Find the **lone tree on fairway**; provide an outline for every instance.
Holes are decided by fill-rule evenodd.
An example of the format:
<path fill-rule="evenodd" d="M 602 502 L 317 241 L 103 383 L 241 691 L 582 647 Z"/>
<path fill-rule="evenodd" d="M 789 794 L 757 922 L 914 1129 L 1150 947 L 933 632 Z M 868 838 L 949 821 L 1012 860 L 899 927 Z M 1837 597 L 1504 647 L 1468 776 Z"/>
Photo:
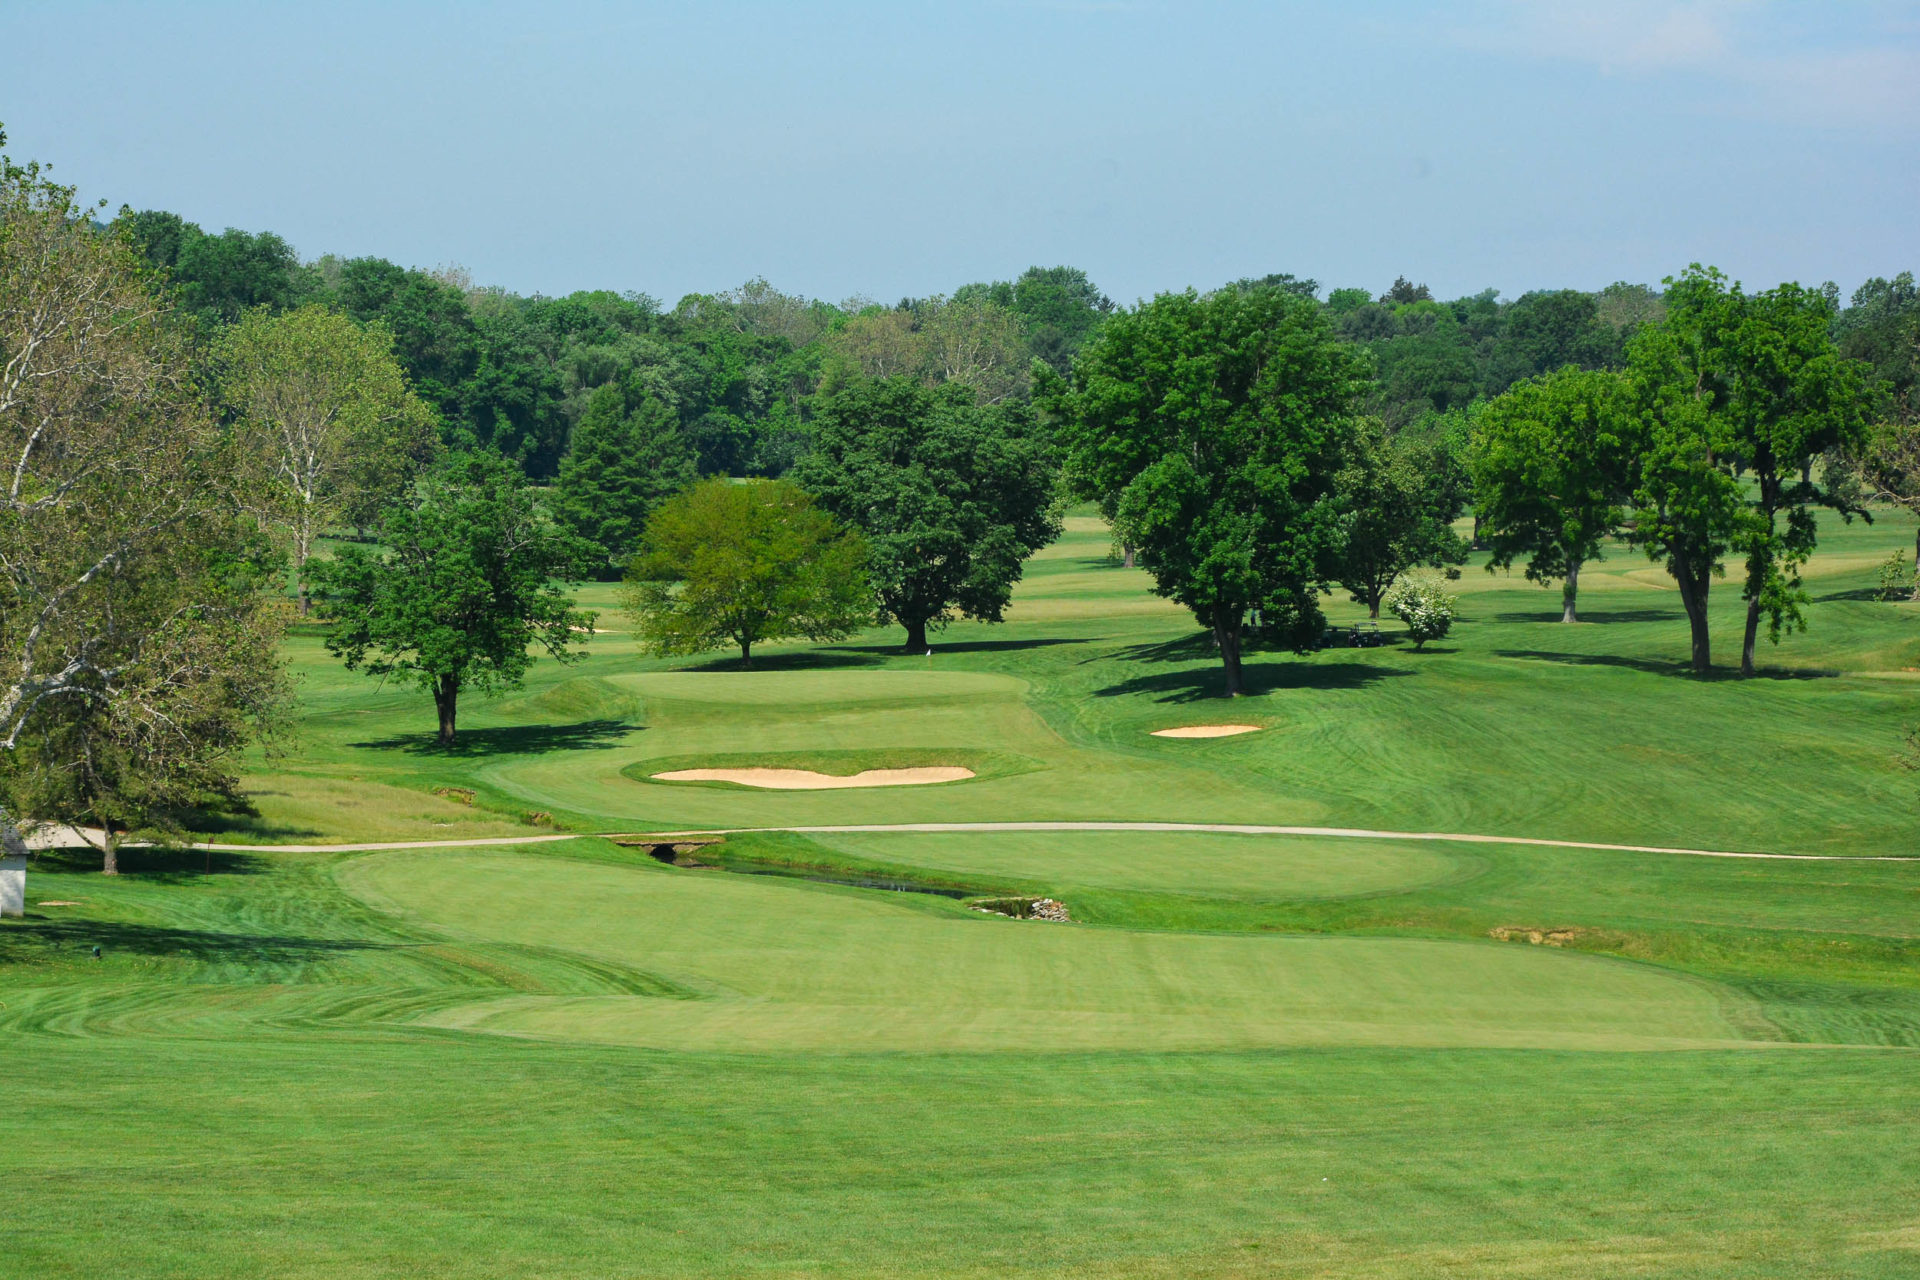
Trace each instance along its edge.
<path fill-rule="evenodd" d="M 1601 558 L 1604 539 L 1622 526 L 1628 473 L 1626 412 L 1619 375 L 1569 368 L 1520 382 L 1485 406 L 1476 419 L 1471 454 L 1476 511 L 1492 553 L 1487 570 L 1509 567 L 1517 556 L 1527 556 L 1525 577 L 1538 583 L 1562 580 L 1563 622 L 1575 623 L 1579 574 L 1584 563 Z"/>
<path fill-rule="evenodd" d="M 648 521 L 640 549 L 629 564 L 622 602 L 635 618 L 641 638 L 652 652 L 664 656 L 698 653 L 732 644 L 740 648 L 742 667 L 750 666 L 754 644 L 797 636 L 817 641 L 843 639 L 873 620 L 873 594 L 865 572 L 867 550 L 863 539 L 815 507 L 805 491 L 785 481 L 739 483 L 718 478 L 705 481 L 661 504 Z"/>
<path fill-rule="evenodd" d="M 333 623 L 325 644 L 350 667 L 381 677 L 397 674 L 415 680 L 435 697 L 441 745 L 454 743 L 458 696 L 467 688 L 487 693 L 518 686 L 532 662 L 531 643 L 561 663 L 577 660 L 595 615 L 575 608 L 561 581 L 578 577 L 595 553 L 591 545 L 553 524 L 538 507 L 519 467 L 494 454 L 456 455 L 387 512 L 381 531 L 382 551 L 346 546 L 333 561 L 315 561 L 311 573 L 321 597 L 321 615 Z"/>
<path fill-rule="evenodd" d="M 596 389 L 572 435 L 570 450 L 561 463 L 553 498 L 553 512 L 566 526 L 603 549 L 602 576 L 624 565 L 637 548 L 647 517 L 658 503 L 693 482 L 696 476 L 694 453 L 671 410 L 657 397 L 636 397 L 633 403 L 621 385 L 611 384 Z"/>
<path fill-rule="evenodd" d="M 1463 563 L 1469 547 L 1450 527 L 1463 505 L 1457 486 L 1433 448 L 1391 437 L 1376 423 L 1362 423 L 1355 433 L 1351 458 L 1338 477 L 1339 504 L 1347 516 L 1346 545 L 1338 560 L 1337 579 L 1356 603 L 1367 605 L 1370 618 L 1378 619 L 1387 589 L 1407 570 L 1416 566 L 1438 567 Z"/>
<path fill-rule="evenodd" d="M 1280 288 L 1163 295 L 1110 318 L 1075 362 L 1070 386 L 1050 378 L 1043 398 L 1059 419 L 1069 475 L 1080 493 L 1112 495 L 1116 520 L 1154 578 L 1156 591 L 1187 606 L 1219 646 L 1228 694 L 1240 695 L 1242 627 L 1249 610 L 1260 609 L 1273 633 L 1304 647 L 1323 625 L 1316 598 L 1335 568 L 1346 535 L 1335 486 L 1353 431 L 1353 408 L 1369 386 L 1365 355 L 1337 339 L 1316 302 Z"/>
<path fill-rule="evenodd" d="M 857 382 L 825 400 L 815 411 L 812 451 L 795 467 L 791 478 L 813 495 L 822 509 L 866 536 L 869 571 L 883 614 L 905 626 L 909 651 L 926 649 L 928 627 L 942 627 L 955 615 L 998 623 L 1028 556 L 1057 537 L 1061 527 L 1051 508 L 1057 472 L 1051 450 L 1026 405 L 979 406 L 968 389 L 952 385 L 929 389 L 906 379 Z"/>
<path fill-rule="evenodd" d="M 341 517 L 371 517 L 397 496 L 438 447 L 432 410 L 410 392 L 384 326 L 364 328 L 346 316 L 313 304 L 278 317 L 257 309 L 221 335 L 214 350 L 222 401 L 235 417 L 241 458 L 261 473 L 255 487 L 265 500 L 267 518 L 286 529 L 292 545 L 295 578 L 302 615 L 308 607 L 306 569 L 316 537 Z"/>

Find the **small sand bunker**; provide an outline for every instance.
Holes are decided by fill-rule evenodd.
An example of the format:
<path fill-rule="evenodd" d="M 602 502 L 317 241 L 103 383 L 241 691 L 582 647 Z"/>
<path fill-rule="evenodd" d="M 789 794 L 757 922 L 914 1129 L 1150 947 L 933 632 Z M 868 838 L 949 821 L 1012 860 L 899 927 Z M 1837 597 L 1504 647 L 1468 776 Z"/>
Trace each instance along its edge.
<path fill-rule="evenodd" d="M 657 779 L 671 781 L 721 781 L 771 789 L 831 789 L 928 784 L 963 780 L 976 776 L 972 770 L 955 766 L 923 767 L 867 770 L 852 775 L 840 776 L 799 769 L 757 767 L 677 770 L 653 775 Z"/>
<path fill-rule="evenodd" d="M 1259 731 L 1263 726 L 1240 724 L 1218 724 L 1178 727 L 1152 731 L 1152 736 L 1167 738 L 1199 739 L 1225 737 Z"/>

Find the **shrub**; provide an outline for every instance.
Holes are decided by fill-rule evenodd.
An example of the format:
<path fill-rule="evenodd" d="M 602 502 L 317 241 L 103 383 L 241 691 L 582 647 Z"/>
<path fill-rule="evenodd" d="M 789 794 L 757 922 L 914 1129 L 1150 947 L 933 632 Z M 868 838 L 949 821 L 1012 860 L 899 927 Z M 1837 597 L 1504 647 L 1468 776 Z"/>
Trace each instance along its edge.
<path fill-rule="evenodd" d="M 1877 599 L 1884 601 L 1906 600 L 1913 597 L 1915 589 L 1915 573 L 1907 568 L 1904 549 L 1898 549 L 1880 566 Z"/>
<path fill-rule="evenodd" d="M 1383 602 L 1390 612 L 1404 622 L 1417 650 L 1427 641 L 1442 638 L 1448 633 L 1455 615 L 1457 597 L 1447 592 L 1436 575 L 1420 574 L 1402 577 L 1389 592 Z"/>

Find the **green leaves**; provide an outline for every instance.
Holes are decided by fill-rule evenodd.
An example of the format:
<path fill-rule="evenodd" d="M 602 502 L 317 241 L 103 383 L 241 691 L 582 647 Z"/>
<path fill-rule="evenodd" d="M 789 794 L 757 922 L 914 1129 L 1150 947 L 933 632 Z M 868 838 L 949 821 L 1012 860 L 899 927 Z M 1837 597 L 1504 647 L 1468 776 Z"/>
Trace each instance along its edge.
<path fill-rule="evenodd" d="M 1629 477 L 1629 437 L 1633 431 L 1623 383 L 1618 374 L 1569 368 L 1518 383 L 1490 403 L 1476 416 L 1471 455 L 1477 512 L 1493 552 L 1488 568 L 1505 567 L 1525 555 L 1527 579 L 1542 582 L 1568 578 L 1567 619 L 1573 619 L 1573 587 L 1582 564 L 1600 558 L 1603 541 L 1623 524 Z"/>
<path fill-rule="evenodd" d="M 1237 690 L 1237 636 L 1246 611 L 1259 608 L 1289 619 L 1288 636 L 1299 644 L 1319 629 L 1310 594 L 1324 583 L 1344 542 L 1344 519 L 1334 495 L 1353 427 L 1352 410 L 1370 383 L 1367 357 L 1337 338 L 1314 302 L 1282 289 L 1232 289 L 1213 294 L 1167 294 L 1109 319 L 1075 365 L 1072 385 L 1049 384 L 1044 402 L 1057 418 L 1071 486 L 1113 514 L 1120 534 L 1139 549 L 1159 593 L 1180 601 L 1221 637 L 1231 689 Z"/>
<path fill-rule="evenodd" d="M 701 652 L 732 643 L 741 647 L 743 665 L 750 664 L 753 644 L 795 636 L 817 641 L 844 639 L 873 618 L 873 596 L 865 574 L 867 547 L 859 536 L 840 527 L 793 484 L 782 481 L 742 483 L 713 478 L 661 504 L 648 521 L 639 553 L 630 562 L 621 602 L 634 615 L 642 640 L 652 652 L 665 656 Z"/>
<path fill-rule="evenodd" d="M 538 508 L 517 467 L 495 454 L 457 455 L 388 513 L 382 529 L 382 551 L 347 546 L 334 561 L 313 563 L 312 576 L 321 593 L 321 615 L 334 623 L 326 641 L 329 651 L 374 676 L 401 675 L 437 692 L 470 688 L 489 693 L 517 685 L 532 663 L 531 644 L 561 662 L 576 660 L 595 615 L 575 608 L 559 580 L 578 577 L 595 555 L 594 547 L 553 524 Z"/>
<path fill-rule="evenodd" d="M 1056 469 L 1053 452 L 1029 409 L 1019 405 L 979 406 L 963 388 L 930 389 L 900 378 L 856 382 L 818 405 L 812 450 L 791 473 L 833 516 L 862 531 L 869 543 L 871 576 L 883 613 L 907 627 L 910 647 L 924 644 L 926 627 L 942 625 L 954 615 L 999 622 L 1026 558 L 1058 536 L 1060 526 L 1052 508 Z"/>
<path fill-rule="evenodd" d="M 1816 544 L 1815 505 L 1851 511 L 1847 493 L 1814 477 L 1815 462 L 1830 451 L 1857 451 L 1866 439 L 1866 415 L 1876 393 L 1861 367 L 1841 357 L 1832 341 L 1833 299 L 1791 283 L 1750 296 L 1716 270 L 1694 266 L 1670 284 L 1667 320 L 1638 334 L 1630 346 L 1630 386 L 1638 421 L 1635 538 L 1654 558 L 1665 558 L 1687 596 L 1697 595 L 1703 609 L 1708 580 L 1727 551 L 1738 549 L 1747 559 L 1743 596 L 1749 602 L 1741 670 L 1753 674 L 1755 636 L 1764 616 L 1772 639 L 1803 624 L 1799 571 Z M 1688 604 L 1695 619 L 1695 666 L 1706 669 L 1704 615 Z"/>
<path fill-rule="evenodd" d="M 1377 617 L 1384 593 L 1401 573 L 1414 565 L 1452 565 L 1464 562 L 1469 548 L 1450 528 L 1463 505 L 1458 485 L 1435 445 L 1388 436 L 1376 423 L 1364 423 L 1355 433 L 1351 459 L 1338 478 L 1340 505 L 1346 516 L 1345 547 L 1339 559 L 1338 580 L 1356 602 L 1367 605 L 1372 616 Z"/>
<path fill-rule="evenodd" d="M 575 532 L 601 547 L 605 567 L 622 567 L 638 547 L 647 516 L 660 501 L 690 484 L 696 476 L 693 452 L 672 412 L 657 399 L 645 398 L 631 408 L 622 386 L 608 385 L 595 390 L 573 435 L 571 451 L 562 463 L 553 501 L 554 515 Z"/>

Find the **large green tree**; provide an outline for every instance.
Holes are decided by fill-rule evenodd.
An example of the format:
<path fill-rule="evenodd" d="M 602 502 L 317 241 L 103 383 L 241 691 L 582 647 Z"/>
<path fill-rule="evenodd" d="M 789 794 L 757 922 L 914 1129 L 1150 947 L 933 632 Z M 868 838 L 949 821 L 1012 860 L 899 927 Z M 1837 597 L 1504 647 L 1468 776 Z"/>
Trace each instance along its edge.
<path fill-rule="evenodd" d="M 1217 642 L 1229 695 L 1242 693 L 1241 637 L 1249 610 L 1259 609 L 1274 632 L 1302 646 L 1321 628 L 1317 594 L 1328 582 L 1345 539 L 1336 481 L 1350 448 L 1356 403 L 1367 390 L 1369 368 L 1364 354 L 1338 339 L 1318 305 L 1285 289 L 1233 289 L 1210 294 L 1166 294 L 1109 318 L 1075 362 L 1071 383 L 1050 381 L 1044 400 L 1057 417 L 1073 487 L 1088 498 L 1109 495 L 1124 536 L 1137 547 L 1159 593 L 1186 605 Z"/>
<path fill-rule="evenodd" d="M 1051 509 L 1056 473 L 1053 451 L 1032 411 L 1022 404 L 983 406 L 963 387 L 928 388 L 904 378 L 859 381 L 816 404 L 812 450 L 792 471 L 792 478 L 813 494 L 823 509 L 864 534 L 870 549 L 870 574 L 884 615 L 904 626 L 909 651 L 926 649 L 928 629 L 942 627 L 955 616 L 999 622 L 1028 556 L 1057 537 L 1061 526 Z"/>
<path fill-rule="evenodd" d="M 333 561 L 314 561 L 311 571 L 323 617 L 333 623 L 325 644 L 349 666 L 379 677 L 398 675 L 422 685 L 435 699 L 440 743 L 450 745 L 455 741 L 458 697 L 467 690 L 489 693 L 518 686 L 534 660 L 530 645 L 563 663 L 578 660 L 595 615 L 576 608 L 563 582 L 580 577 L 596 555 L 592 546 L 550 521 L 528 489 L 518 466 L 496 455 L 477 453 L 452 457 L 387 512 L 381 531 L 381 550 L 346 546 Z"/>
<path fill-rule="evenodd" d="M 1836 307 L 1828 294 L 1789 283 L 1749 295 L 1715 271 L 1695 266 L 1670 289 L 1670 312 L 1699 334 L 1716 413 L 1725 419 L 1731 444 L 1728 462 L 1751 481 L 1746 490 L 1749 512 L 1736 546 L 1746 557 L 1743 593 L 1747 606 L 1741 661 L 1742 675 L 1754 675 L 1757 634 L 1763 616 L 1775 644 L 1783 631 L 1805 627 L 1800 570 L 1815 550 L 1817 506 L 1852 514 L 1846 495 L 1827 484 L 1816 464 L 1828 453 L 1856 453 L 1865 442 L 1873 391 L 1864 366 L 1841 355 L 1831 336 Z"/>
<path fill-rule="evenodd" d="M 115 573 L 111 625 L 140 639 L 122 650 L 129 663 L 119 671 L 83 673 L 63 696 L 47 700 L 16 752 L 0 754 L 0 793 L 40 819 L 70 824 L 101 851 L 105 874 L 117 874 L 119 848 L 129 834 L 184 840 L 193 815 L 209 808 L 249 811 L 238 773 L 242 754 L 281 725 L 291 706 L 292 684 L 278 655 L 288 613 L 280 583 L 285 559 L 244 513 L 209 511 Z"/>
<path fill-rule="evenodd" d="M 1630 342 L 1625 383 L 1632 513 L 1628 540 L 1665 567 L 1674 579 L 1690 626 L 1692 670 L 1701 675 L 1712 670 L 1707 608 L 1711 581 L 1724 573 L 1724 556 L 1749 519 L 1740 484 L 1725 464 L 1734 446 L 1725 416 L 1715 412 L 1710 369 L 1710 341 L 1696 312 L 1675 307 L 1663 322 L 1642 327 Z"/>
<path fill-rule="evenodd" d="M 1469 548 L 1450 526 L 1465 504 L 1435 444 L 1391 436 L 1376 422 L 1362 422 L 1355 431 L 1350 458 L 1338 477 L 1339 502 L 1347 518 L 1345 545 L 1337 563 L 1336 581 L 1377 620 L 1385 593 L 1405 571 L 1416 566 L 1441 567 L 1463 563 Z"/>
<path fill-rule="evenodd" d="M 867 550 L 863 539 L 816 507 L 807 493 L 788 481 L 738 482 L 715 478 L 700 483 L 661 504 L 648 520 L 639 552 L 630 560 L 622 602 L 635 619 L 644 644 L 661 656 L 697 653 L 731 644 L 740 648 L 742 667 L 750 666 L 754 644 L 798 636 L 817 641 L 844 639 L 873 618 L 873 596 L 865 572 Z"/>
<path fill-rule="evenodd" d="M 1562 581 L 1563 622 L 1575 622 L 1580 568 L 1601 557 L 1604 540 L 1622 526 L 1628 478 L 1628 425 L 1620 376 L 1568 367 L 1542 377 L 1521 381 L 1483 407 L 1475 417 L 1471 456 L 1476 514 L 1493 553 L 1487 569 L 1508 568 L 1517 557 L 1526 557 L 1525 577 L 1536 582 Z"/>
<path fill-rule="evenodd" d="M 664 499 L 691 484 L 696 475 L 694 453 L 671 410 L 656 398 L 630 396 L 624 387 L 610 383 L 595 390 L 582 417 L 574 429 L 569 451 L 561 465 L 551 504 L 556 516 L 581 536 L 596 544 L 604 553 L 604 570 L 622 567 L 637 547 L 649 513 Z"/>
<path fill-rule="evenodd" d="M 308 612 L 306 569 L 316 538 L 342 518 L 364 523 L 395 498 L 430 459 L 438 446 L 433 412 L 410 392 L 383 325 L 365 326 L 316 304 L 278 315 L 257 308 L 220 334 L 213 349 L 219 397 L 235 421 L 239 454 L 256 475 L 254 487 L 269 518 L 288 532 L 301 614 Z"/>
<path fill-rule="evenodd" d="M 1500 332 L 1490 355 L 1489 388 L 1498 391 L 1525 377 L 1544 375 L 1569 365 L 1584 369 L 1619 367 L 1624 357 L 1621 330 L 1601 319 L 1599 296 L 1572 289 L 1530 292 L 1507 307 L 1501 317 Z"/>
<path fill-rule="evenodd" d="M 1896 419 L 1879 422 L 1873 429 L 1858 461 L 1867 485 L 1867 492 L 1876 500 L 1900 507 L 1920 518 L 1920 419 L 1904 421 Z M 1920 569 L 1920 526 L 1915 531 L 1915 566 Z M 1920 601 L 1920 573 L 1916 573 L 1913 598 Z"/>
<path fill-rule="evenodd" d="M 264 307 L 275 312 L 298 304 L 316 285 L 288 242 L 273 232 L 248 233 L 231 227 L 216 236 L 173 213 L 158 210 L 134 211 L 124 208 L 114 224 L 152 265 L 165 273 L 181 306 L 211 328 L 233 323 L 249 310 Z"/>
<path fill-rule="evenodd" d="M 16 818 L 24 803 L 39 816 L 111 819 L 87 797 L 181 797 L 181 778 L 231 777 L 224 766 L 255 729 L 243 687 L 274 701 L 280 678 L 275 608 L 237 567 L 257 548 L 234 451 L 201 399 L 190 339 L 124 225 L 102 233 L 71 190 L 0 155 L 0 521 L 0 757 L 0 846 L 9 857 L 23 852 Z"/>
<path fill-rule="evenodd" d="M 1892 422 L 1920 422 L 1920 291 L 1911 272 L 1902 272 L 1891 279 L 1876 277 L 1865 282 L 1852 296 L 1850 305 L 1838 316 L 1835 326 L 1836 339 L 1844 355 L 1868 363 L 1885 392 L 1879 417 Z"/>

